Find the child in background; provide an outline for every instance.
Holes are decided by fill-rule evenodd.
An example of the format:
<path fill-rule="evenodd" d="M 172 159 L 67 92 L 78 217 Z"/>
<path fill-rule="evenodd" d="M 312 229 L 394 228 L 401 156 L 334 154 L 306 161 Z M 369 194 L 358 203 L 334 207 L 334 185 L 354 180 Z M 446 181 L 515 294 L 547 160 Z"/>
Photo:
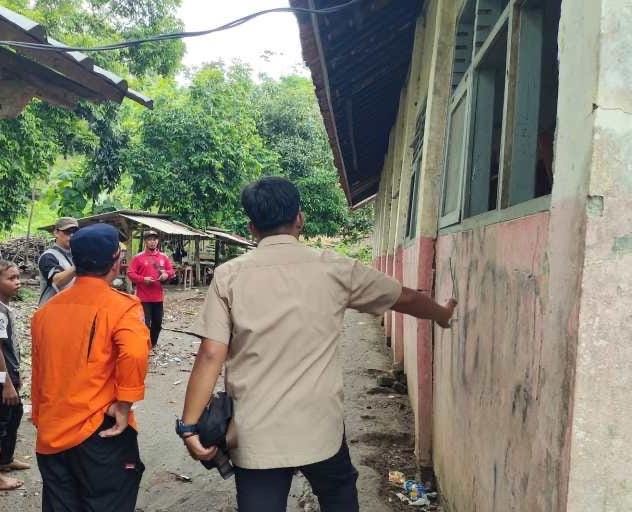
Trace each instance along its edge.
<path fill-rule="evenodd" d="M 20 277 L 19 270 L 14 263 L 0 260 L 0 342 L 1 346 L 0 355 L 0 389 L 1 393 L 0 414 L 0 471 L 23 470 L 31 468 L 29 464 L 14 459 L 14 454 L 17 438 L 17 433 L 23 413 L 23 407 L 18 393 L 20 388 L 19 363 L 20 354 L 15 331 L 15 319 L 13 311 L 7 305 L 10 300 L 17 295 L 20 288 Z M 0 474 L 0 491 L 17 489 L 23 485 L 23 481 Z"/>

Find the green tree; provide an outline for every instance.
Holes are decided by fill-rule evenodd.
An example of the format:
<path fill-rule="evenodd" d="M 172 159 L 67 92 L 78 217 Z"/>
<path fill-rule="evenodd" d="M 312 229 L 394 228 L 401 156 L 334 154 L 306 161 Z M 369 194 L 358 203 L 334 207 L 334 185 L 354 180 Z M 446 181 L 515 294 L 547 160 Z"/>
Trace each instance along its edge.
<path fill-rule="evenodd" d="M 16 119 L 4 120 L 0 121 L 0 188 L 3 192 L 0 196 L 0 229 L 9 229 L 20 214 L 24 214 L 27 203 L 31 200 L 32 184 L 37 178 L 45 174 L 48 167 L 53 161 L 59 149 L 55 132 L 50 125 L 46 125 L 38 114 L 39 104 L 34 102 Z"/>
<path fill-rule="evenodd" d="M 221 64 L 209 65 L 192 74 L 189 86 L 178 85 L 174 77 L 180 69 L 184 46 L 181 41 L 170 41 L 92 55 L 98 64 L 119 74 L 155 100 L 154 112 L 127 101 L 120 106 L 112 104 L 82 104 L 72 113 L 34 101 L 19 119 L 0 123 L 0 185 L 8 192 L 0 202 L 1 226 L 9 227 L 31 199 L 32 183 L 44 184 L 41 193 L 36 195 L 63 214 L 83 215 L 120 207 L 142 207 L 172 214 L 180 219 L 200 227 L 215 225 L 240 232 L 245 231 L 246 222 L 239 204 L 239 193 L 244 184 L 263 175 L 284 175 L 296 183 L 300 189 L 307 218 L 305 235 L 342 235 L 346 238 L 362 237 L 372 220 L 367 211 L 348 212 L 310 80 L 295 75 L 278 80 L 253 81 L 249 68 L 238 64 L 226 67 Z M 90 46 L 182 29 L 176 13 L 181 0 L 6 0 L 5 5 L 41 22 L 52 36 L 67 43 Z M 55 161 L 50 175 L 46 169 Z"/>
<path fill-rule="evenodd" d="M 337 172 L 334 167 L 331 152 L 310 81 L 302 77 L 292 76 L 284 78 L 279 81 L 267 80 L 263 83 L 258 94 L 259 114 L 258 120 L 259 130 L 267 145 L 278 154 L 282 174 L 294 182 L 299 188 L 302 198 L 302 205 L 307 217 L 304 234 L 308 237 L 319 235 L 335 236 L 340 233 L 348 215 L 344 194 L 339 185 Z"/>
<path fill-rule="evenodd" d="M 255 87 L 246 68 L 234 66 L 226 70 L 219 65 L 208 65 L 195 75 L 189 88 L 179 88 L 174 84 L 167 84 L 156 99 L 156 110 L 142 113 L 140 136 L 128 153 L 128 167 L 134 181 L 133 189 L 141 198 L 143 208 L 156 208 L 161 212 L 172 213 L 182 220 L 200 227 L 216 225 L 243 232 L 246 224 L 239 206 L 239 192 L 243 185 L 265 173 L 273 173 L 277 170 L 276 155 L 267 149 L 258 133 L 251 101 Z"/>
<path fill-rule="evenodd" d="M 182 0 L 36 0 L 32 9 L 17 9 L 26 15 L 34 17 L 44 25 L 54 37 L 68 44 L 91 46 L 135 39 L 166 32 L 183 31 L 183 23 L 175 16 Z M 143 76 L 148 74 L 173 75 L 179 70 L 184 52 L 184 43 L 178 39 L 91 55 L 99 65 L 125 75 Z"/>
<path fill-rule="evenodd" d="M 124 125 L 121 113 L 134 112 L 114 104 L 97 105 L 86 103 L 79 105 L 73 115 L 63 110 L 49 107 L 46 116 L 42 116 L 42 126 L 56 125 L 58 146 L 64 156 L 83 155 L 80 166 L 73 162 L 72 169 L 63 173 L 65 179 L 56 180 L 59 187 L 56 192 L 62 200 L 57 202 L 61 214 L 94 212 L 103 193 L 112 193 L 123 176 L 122 154 L 127 149 L 131 132 Z M 41 22 L 54 37 L 68 44 L 89 46 L 143 37 L 161 32 L 182 30 L 182 24 L 175 16 L 181 0 L 38 0 L 34 2 L 12 0 L 10 7 Z M 172 76 L 179 70 L 184 48 L 182 41 L 171 41 L 110 52 L 92 54 L 98 64 L 134 80 L 163 75 Z"/>

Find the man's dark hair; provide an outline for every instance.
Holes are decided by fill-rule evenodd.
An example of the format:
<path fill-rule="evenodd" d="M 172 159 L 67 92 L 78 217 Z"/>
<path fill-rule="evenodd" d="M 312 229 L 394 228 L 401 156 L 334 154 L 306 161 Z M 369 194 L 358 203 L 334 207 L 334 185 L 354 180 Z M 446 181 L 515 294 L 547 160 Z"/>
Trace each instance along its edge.
<path fill-rule="evenodd" d="M 296 186 L 287 179 L 280 177 L 265 177 L 247 185 L 241 192 L 241 203 L 248 217 L 256 229 L 263 233 L 269 233 L 280 227 L 289 225 L 293 223 L 300 210 L 300 195 Z"/>

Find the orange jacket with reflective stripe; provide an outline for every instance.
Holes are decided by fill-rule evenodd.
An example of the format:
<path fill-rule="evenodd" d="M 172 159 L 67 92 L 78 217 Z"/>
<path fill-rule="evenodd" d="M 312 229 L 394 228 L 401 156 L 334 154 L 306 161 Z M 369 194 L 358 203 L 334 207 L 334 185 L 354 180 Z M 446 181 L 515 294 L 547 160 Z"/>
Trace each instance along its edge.
<path fill-rule="evenodd" d="M 47 454 L 57 453 L 78 445 L 94 433 L 101 424 L 108 406 L 115 401 L 135 402 L 144 399 L 144 381 L 147 369 L 150 344 L 148 328 L 144 324 L 142 307 L 137 298 L 114 290 L 103 279 L 92 277 L 79 277 L 73 286 L 58 294 L 36 312 L 32 320 L 32 418 L 37 430 L 36 453 Z M 135 419 L 130 412 L 130 425 L 136 429 Z"/>

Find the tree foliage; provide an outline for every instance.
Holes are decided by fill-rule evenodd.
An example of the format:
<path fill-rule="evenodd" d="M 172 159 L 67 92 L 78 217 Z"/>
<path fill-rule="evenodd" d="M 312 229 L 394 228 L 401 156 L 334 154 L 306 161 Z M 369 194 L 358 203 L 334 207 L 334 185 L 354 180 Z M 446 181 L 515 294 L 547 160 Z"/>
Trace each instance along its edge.
<path fill-rule="evenodd" d="M 179 88 L 173 83 L 170 89 L 160 91 L 155 111 L 143 113 L 138 139 L 128 154 L 129 169 L 134 181 L 134 191 L 141 199 L 141 205 L 146 208 L 156 207 L 159 211 L 175 214 L 180 219 L 201 227 L 214 225 L 243 230 L 245 222 L 239 211 L 238 200 L 239 191 L 245 183 L 276 167 L 276 156 L 265 147 L 257 131 L 254 114 L 251 108 L 254 85 L 245 69 L 236 67 L 226 72 L 219 66 L 208 66 L 197 72 L 189 88 Z"/>
<path fill-rule="evenodd" d="M 260 112 L 259 121 L 259 128 L 265 141 L 279 156 L 282 174 L 297 184 L 301 193 L 303 208 L 307 217 L 305 235 L 309 237 L 320 234 L 332 236 L 337 234 L 345 223 L 347 212 L 344 194 L 339 185 L 324 127 L 316 103 L 311 82 L 302 77 L 292 76 L 277 81 L 269 80 L 265 81 L 259 91 L 258 99 Z"/>
<path fill-rule="evenodd" d="M 188 73 L 186 86 L 174 79 L 181 67 L 184 45 L 178 40 L 92 55 L 98 64 L 119 74 L 155 100 L 153 112 L 127 101 L 122 104 L 82 104 L 72 113 L 34 101 L 17 120 L 0 122 L 0 187 L 7 192 L 0 199 L 0 228 L 8 228 L 24 210 L 34 183 L 42 184 L 41 199 L 61 214 L 80 216 L 122 207 L 135 207 L 168 213 L 185 222 L 200 227 L 216 226 L 243 233 L 247 223 L 239 204 L 240 189 L 248 182 L 264 175 L 284 175 L 296 183 L 300 190 L 307 219 L 305 234 L 309 237 L 320 235 L 353 237 L 367 229 L 372 217 L 365 211 L 349 213 L 310 81 L 297 75 L 275 80 L 264 77 L 256 81 L 247 67 L 236 63 L 228 67 L 219 62 Z M 7 0 L 9 7 L 41 22 L 52 36 L 67 43 L 88 46 L 142 37 L 152 34 L 181 30 L 182 25 L 175 15 L 181 0 Z"/>
<path fill-rule="evenodd" d="M 26 109 L 20 118 L 0 121 L 0 188 L 3 192 L 0 196 L 0 228 L 8 229 L 19 215 L 23 214 L 31 195 L 31 187 L 35 179 L 41 176 L 52 162 L 58 149 L 54 133 L 38 114 L 39 104 L 35 103 Z"/>
<path fill-rule="evenodd" d="M 159 33 L 181 31 L 183 26 L 176 16 L 177 9 L 180 5 L 181 0 L 36 0 L 32 9 L 19 9 L 24 13 L 38 20 L 58 39 L 70 44 L 89 46 L 140 38 Z M 179 69 L 185 46 L 179 39 L 154 44 L 132 47 L 111 52 L 103 52 L 92 55 L 99 65 L 124 74 L 128 73 L 137 77 L 149 74 L 172 75 Z"/>
<path fill-rule="evenodd" d="M 113 105 L 80 105 L 75 114 L 34 101 L 17 120 L 0 121 L 0 189 L 5 192 L 0 200 L 0 227 L 7 229 L 22 214 L 31 196 L 31 185 L 39 178 L 44 177 L 50 165 L 60 153 L 67 157 L 77 154 L 85 155 L 85 160 L 79 170 L 73 169 L 71 181 L 61 180 L 58 195 L 63 199 L 58 203 L 65 211 L 82 212 L 90 199 L 94 208 L 101 192 L 113 190 L 119 183 L 123 169 L 120 159 L 130 137 L 119 125 L 118 107 Z M 160 31 L 181 29 L 181 24 L 175 15 L 180 0 L 39 0 L 31 2 L 24 0 L 8 0 L 6 6 L 42 23 L 53 37 L 70 44 L 91 45 L 147 35 Z M 179 68 L 184 49 L 182 42 L 175 41 L 151 46 L 95 55 L 97 63 L 131 78 L 159 74 L 174 74 Z"/>

